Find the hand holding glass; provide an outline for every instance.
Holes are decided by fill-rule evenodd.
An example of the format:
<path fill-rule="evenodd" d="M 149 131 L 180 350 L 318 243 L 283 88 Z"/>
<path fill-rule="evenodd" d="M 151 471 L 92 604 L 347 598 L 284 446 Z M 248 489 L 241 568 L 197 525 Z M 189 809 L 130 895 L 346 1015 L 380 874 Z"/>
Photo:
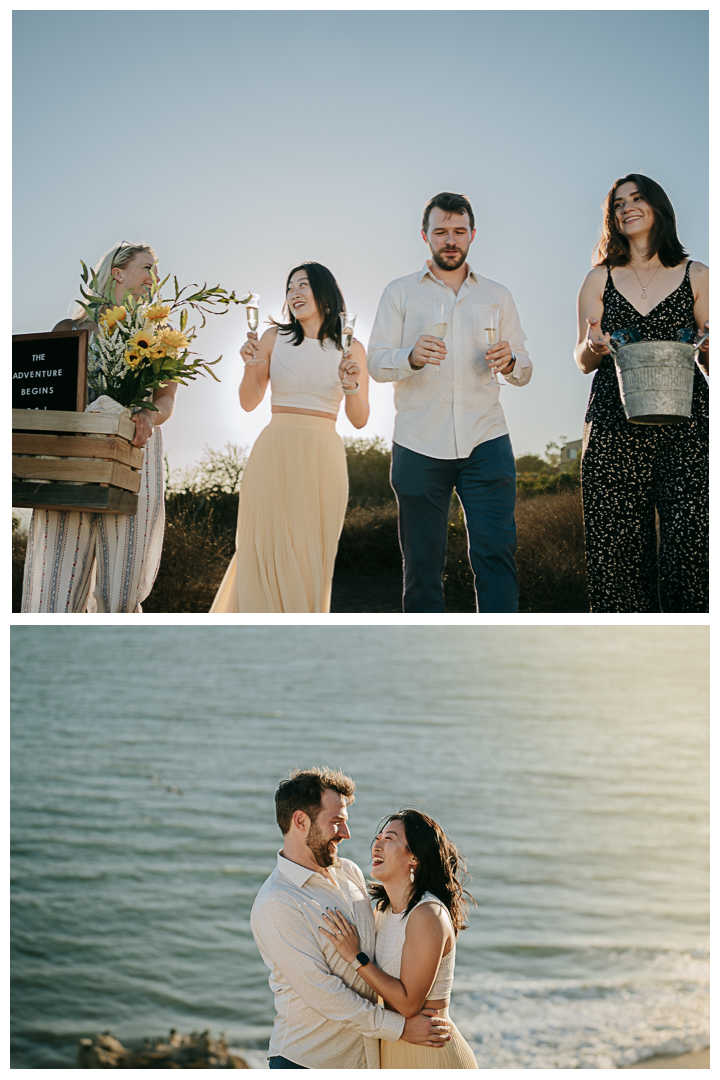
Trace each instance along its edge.
<path fill-rule="evenodd" d="M 341 327 L 341 342 L 343 359 L 348 357 L 352 348 L 354 337 L 354 329 L 357 316 L 355 313 L 344 311 L 340 313 Z M 344 392 L 356 392 L 355 385 L 348 387 L 347 378 L 347 373 L 343 371 L 341 382 Z"/>
<path fill-rule="evenodd" d="M 434 323 L 433 336 L 444 342 L 447 331 L 447 316 L 445 313 L 445 306 L 444 302 L 434 301 Z M 440 365 L 434 364 L 426 364 L 426 369 L 433 372 L 439 372 Z"/>
<path fill-rule="evenodd" d="M 246 307 L 246 313 L 249 332 L 256 334 L 259 323 L 259 295 L 252 293 Z M 263 359 L 258 357 L 256 350 L 251 360 L 244 361 L 248 365 L 258 365 L 266 363 Z M 258 346 L 256 341 L 254 346 L 257 351 Z"/>
<path fill-rule="evenodd" d="M 499 305 L 494 304 L 482 306 L 480 309 L 482 316 L 485 339 L 486 344 L 491 347 L 499 343 L 500 338 L 499 333 Z M 494 370 L 490 368 L 491 381 L 497 382 L 497 378 Z"/>

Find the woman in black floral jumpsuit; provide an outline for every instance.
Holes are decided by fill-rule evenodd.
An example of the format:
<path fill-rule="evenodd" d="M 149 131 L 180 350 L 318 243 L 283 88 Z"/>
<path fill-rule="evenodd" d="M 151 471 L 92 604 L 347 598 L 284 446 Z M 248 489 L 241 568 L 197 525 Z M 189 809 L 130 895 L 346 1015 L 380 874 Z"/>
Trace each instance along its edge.
<path fill-rule="evenodd" d="M 634 326 L 643 340 L 675 340 L 678 329 L 708 330 L 708 268 L 689 259 L 678 238 L 673 207 L 661 186 L 638 173 L 616 180 L 607 198 L 597 265 L 587 275 L 579 295 L 579 341 L 574 355 L 582 372 L 595 373 L 586 418 L 583 446 L 582 481 L 588 579 L 592 612 L 708 612 L 708 384 L 701 370 L 696 367 L 691 417 L 687 422 L 654 426 L 631 424 L 625 417 L 615 368 L 607 343 L 614 330 Z M 704 371 L 709 369 L 709 345 L 706 341 L 698 357 Z M 659 520 L 659 544 L 655 524 L 656 509 Z"/>

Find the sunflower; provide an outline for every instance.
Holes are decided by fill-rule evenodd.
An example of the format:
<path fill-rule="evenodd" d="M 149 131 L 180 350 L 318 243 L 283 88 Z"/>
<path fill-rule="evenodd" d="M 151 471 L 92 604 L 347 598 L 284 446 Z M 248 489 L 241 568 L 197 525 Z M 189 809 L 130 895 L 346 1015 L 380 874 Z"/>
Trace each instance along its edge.
<path fill-rule="evenodd" d="M 149 355 L 149 352 L 156 343 L 155 335 L 152 331 L 142 330 L 138 330 L 128 342 L 129 350 L 138 352 L 142 356 Z"/>
<path fill-rule="evenodd" d="M 124 320 L 127 314 L 126 308 L 123 306 L 118 307 L 114 306 L 106 310 L 100 317 L 99 322 L 105 324 L 108 334 L 110 334 L 117 323 Z"/>
<path fill-rule="evenodd" d="M 137 367 L 142 357 L 141 353 L 134 349 L 130 349 L 125 352 L 124 359 L 126 365 L 131 368 Z"/>
<path fill-rule="evenodd" d="M 157 360 L 165 358 L 167 354 L 166 346 L 161 342 L 157 342 L 149 349 L 149 355 L 152 360 Z"/>
<path fill-rule="evenodd" d="M 155 304 L 153 306 L 149 307 L 145 313 L 145 317 L 151 320 L 162 320 L 167 318 L 172 309 L 172 305 L 168 304 L 167 305 Z"/>
<path fill-rule="evenodd" d="M 164 343 L 167 348 L 177 350 L 187 348 L 189 341 L 182 332 L 174 329 L 168 328 L 159 331 L 159 338 Z"/>

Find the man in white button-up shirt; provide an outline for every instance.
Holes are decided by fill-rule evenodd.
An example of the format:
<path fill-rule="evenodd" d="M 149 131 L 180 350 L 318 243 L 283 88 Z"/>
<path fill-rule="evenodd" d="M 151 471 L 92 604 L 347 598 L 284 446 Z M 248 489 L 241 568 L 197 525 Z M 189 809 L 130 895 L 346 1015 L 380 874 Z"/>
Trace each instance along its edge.
<path fill-rule="evenodd" d="M 277 1014 L 269 1049 L 270 1068 L 379 1069 L 379 1039 L 434 1046 L 441 1054 L 451 1026 L 432 1009 L 407 1019 L 377 1003 L 375 994 L 357 970 L 374 958 L 375 923 L 362 872 L 353 862 L 336 856 L 339 843 L 350 836 L 347 824 L 348 808 L 354 797 L 354 782 L 336 770 L 315 768 L 292 773 L 276 791 L 277 818 L 285 843 L 277 858 L 277 867 L 263 885 L 252 908 L 251 929 L 263 960 L 270 971 L 270 986 L 274 994 Z M 349 965 L 321 933 L 323 912 L 329 907 L 339 909 L 358 931 L 363 949 Z"/>
<path fill-rule="evenodd" d="M 395 382 L 396 419 L 393 444 L 391 481 L 398 501 L 400 539 L 404 565 L 403 609 L 407 612 L 444 612 L 442 574 L 445 559 L 448 517 L 452 492 L 456 490 L 464 509 L 477 597 L 478 612 L 517 612 L 516 532 L 514 515 L 516 479 L 514 457 L 499 395 L 498 373 L 509 383 L 520 387 L 530 381 L 532 368 L 515 305 L 507 288 L 476 273 L 466 260 L 475 233 L 474 214 L 466 197 L 448 192 L 435 196 L 425 207 L 422 234 L 432 255 L 419 272 L 390 282 L 382 295 L 368 348 L 368 369 L 377 382 Z M 498 317 L 498 342 L 488 348 L 485 331 L 493 308 Z M 445 305 L 442 319 L 436 318 L 436 302 Z M 444 341 L 437 334 L 442 323 L 447 324 Z"/>

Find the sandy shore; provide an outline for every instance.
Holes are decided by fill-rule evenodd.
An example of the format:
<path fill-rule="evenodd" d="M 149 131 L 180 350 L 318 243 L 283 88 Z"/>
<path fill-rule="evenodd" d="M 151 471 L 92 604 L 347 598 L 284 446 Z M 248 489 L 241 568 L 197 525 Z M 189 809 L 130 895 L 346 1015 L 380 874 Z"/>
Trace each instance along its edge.
<path fill-rule="evenodd" d="M 698 1068 L 710 1069 L 710 1051 L 709 1047 L 703 1050 L 672 1057 L 658 1056 L 630 1066 L 625 1068 L 675 1068 L 679 1069 Z"/>

